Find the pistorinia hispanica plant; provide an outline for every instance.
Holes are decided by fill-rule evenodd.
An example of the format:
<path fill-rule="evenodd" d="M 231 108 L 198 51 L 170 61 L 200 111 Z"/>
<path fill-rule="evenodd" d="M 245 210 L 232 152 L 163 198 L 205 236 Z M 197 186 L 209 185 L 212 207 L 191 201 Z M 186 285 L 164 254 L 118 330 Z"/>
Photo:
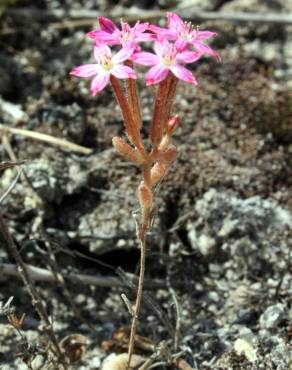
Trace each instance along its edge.
<path fill-rule="evenodd" d="M 137 22 L 133 27 L 121 20 L 119 28 L 111 20 L 104 17 L 98 17 L 99 29 L 89 32 L 87 36 L 93 40 L 93 52 L 96 63 L 83 65 L 73 68 L 71 75 L 81 77 L 91 77 L 91 93 L 95 96 L 110 84 L 114 92 L 122 113 L 125 131 L 125 137 L 113 137 L 112 142 L 114 147 L 118 153 L 141 169 L 141 180 L 137 193 L 141 211 L 141 216 L 137 224 L 137 235 L 140 245 L 141 256 L 140 263 L 140 273 L 136 299 L 133 311 L 128 357 L 128 368 L 133 354 L 134 341 L 141 304 L 145 268 L 146 246 L 146 236 L 151 226 L 153 215 L 153 190 L 167 173 L 177 154 L 177 148 L 172 142 L 171 138 L 179 122 L 178 115 L 171 116 L 171 109 L 177 86 L 179 80 L 197 86 L 197 80 L 190 70 L 186 68 L 187 64 L 196 62 L 205 55 L 211 56 L 219 59 L 218 54 L 203 42 L 217 34 L 215 32 L 195 28 L 189 23 L 184 22 L 179 16 L 173 13 L 167 13 L 167 29 L 152 24 Z M 145 76 L 147 86 L 158 84 L 153 109 L 153 115 L 149 131 L 149 144 L 145 145 L 141 135 L 141 130 L 143 122 L 137 89 L 135 68 L 136 64 L 150 67 Z M 145 42 L 153 45 L 153 52 L 143 51 L 140 45 Z M 125 80 L 123 86 L 120 80 Z"/>

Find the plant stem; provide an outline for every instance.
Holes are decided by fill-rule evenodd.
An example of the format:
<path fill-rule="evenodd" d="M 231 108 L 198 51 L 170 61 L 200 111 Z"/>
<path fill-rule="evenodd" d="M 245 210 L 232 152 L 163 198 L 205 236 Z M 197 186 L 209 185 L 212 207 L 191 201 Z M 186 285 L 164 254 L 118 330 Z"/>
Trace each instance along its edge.
<path fill-rule="evenodd" d="M 121 109 L 124 120 L 125 127 L 127 135 L 130 141 L 134 144 L 144 157 L 148 158 L 143 145 L 140 134 L 140 129 L 136 124 L 133 117 L 129 104 L 121 87 L 119 80 L 115 77 L 111 75 L 110 79 L 112 86 L 116 96 L 116 98 Z"/>
<path fill-rule="evenodd" d="M 130 338 L 128 352 L 128 360 L 127 369 L 130 369 L 131 360 L 133 353 L 135 342 L 135 338 L 136 334 L 137 326 L 140 310 L 142 298 L 144 279 L 145 272 L 146 250 L 146 235 L 148 228 L 148 219 L 145 224 L 145 220 L 141 226 L 141 229 L 138 235 L 140 243 L 140 270 L 138 286 L 136 299 L 132 321 L 131 328 Z"/>
<path fill-rule="evenodd" d="M 165 124 L 167 124 L 170 117 L 171 110 L 175 94 L 178 81 L 177 77 L 175 76 L 171 73 L 169 77 L 168 95 L 167 98 L 165 110 Z"/>
<path fill-rule="evenodd" d="M 1 214 L 0 215 L 0 234 L 6 246 L 8 251 L 13 257 L 18 267 L 18 271 L 23 281 L 26 288 L 32 299 L 32 303 L 36 310 L 40 318 L 45 324 L 44 329 L 47 335 L 53 346 L 58 358 L 64 369 L 68 369 L 67 363 L 61 350 L 57 339 L 55 335 L 50 321 L 48 315 L 39 295 L 27 270 L 26 266 L 21 257 L 17 249 Z"/>
<path fill-rule="evenodd" d="M 132 115 L 137 127 L 141 130 L 142 124 L 142 120 L 141 116 L 140 103 L 138 94 L 137 89 L 137 84 L 135 79 L 128 78 L 127 80 L 126 78 L 126 87 L 128 103 L 132 112 Z M 133 69 L 134 67 L 133 62 L 128 60 L 124 63 Z"/>
<path fill-rule="evenodd" d="M 177 78 L 170 72 L 166 79 L 160 82 L 157 90 L 155 102 L 154 107 L 153 117 L 150 130 L 150 138 L 152 142 L 154 150 L 158 146 L 160 142 L 163 135 L 164 128 L 166 127 L 169 117 L 174 96 L 177 82 Z"/>

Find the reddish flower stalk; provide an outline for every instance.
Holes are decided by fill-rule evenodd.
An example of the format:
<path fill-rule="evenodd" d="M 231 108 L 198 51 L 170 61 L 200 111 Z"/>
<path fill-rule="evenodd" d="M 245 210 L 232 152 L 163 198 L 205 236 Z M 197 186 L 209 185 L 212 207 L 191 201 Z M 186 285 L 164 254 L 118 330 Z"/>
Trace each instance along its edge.
<path fill-rule="evenodd" d="M 132 111 L 122 89 L 119 80 L 115 77 L 111 75 L 110 80 L 117 99 L 118 103 L 119 104 L 123 115 L 126 133 L 129 139 L 140 151 L 143 156 L 147 156 L 142 141 L 140 134 L 140 130 L 135 123 L 132 113 Z"/>
<path fill-rule="evenodd" d="M 157 148 L 162 138 L 165 125 L 167 121 L 168 117 L 166 117 L 167 111 L 166 111 L 168 103 L 168 97 L 170 81 L 172 78 L 171 73 L 167 78 L 160 82 L 157 91 L 156 96 L 153 113 L 153 116 L 150 129 L 150 137 L 154 150 Z"/>
<path fill-rule="evenodd" d="M 133 118 L 137 127 L 141 128 L 142 126 L 142 121 L 140 107 L 140 103 L 138 94 L 136 81 L 133 79 L 127 79 L 126 81 L 126 85 L 127 97 L 130 108 L 132 111 Z M 134 67 L 133 62 L 129 60 L 125 62 L 125 65 L 133 69 Z"/>

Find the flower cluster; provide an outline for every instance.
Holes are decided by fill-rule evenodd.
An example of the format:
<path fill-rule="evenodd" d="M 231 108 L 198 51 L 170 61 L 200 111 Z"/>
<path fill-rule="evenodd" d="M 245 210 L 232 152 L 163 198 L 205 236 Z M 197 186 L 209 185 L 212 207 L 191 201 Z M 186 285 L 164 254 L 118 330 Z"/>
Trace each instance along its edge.
<path fill-rule="evenodd" d="M 111 20 L 104 17 L 98 17 L 99 25 L 99 29 L 88 33 L 87 36 L 94 41 L 94 57 L 97 63 L 84 65 L 73 68 L 70 74 L 80 77 L 93 77 L 91 85 L 91 91 L 94 96 L 106 87 L 110 80 L 111 75 L 119 79 L 136 79 L 136 75 L 134 69 L 134 63 L 152 67 L 146 74 L 146 85 L 157 84 L 164 80 L 170 73 L 178 79 L 191 84 L 197 84 L 197 80 L 190 70 L 186 69 L 187 64 L 195 62 L 205 55 L 211 56 L 219 59 L 218 54 L 203 41 L 216 35 L 216 33 L 209 31 L 202 31 L 185 22 L 177 15 L 173 13 L 167 13 L 167 28 L 163 28 L 152 24 L 137 22 L 133 27 L 121 20 L 119 29 Z M 153 52 L 141 51 L 140 42 L 153 42 Z M 117 44 L 121 48 L 117 53 L 113 54 L 110 47 Z"/>

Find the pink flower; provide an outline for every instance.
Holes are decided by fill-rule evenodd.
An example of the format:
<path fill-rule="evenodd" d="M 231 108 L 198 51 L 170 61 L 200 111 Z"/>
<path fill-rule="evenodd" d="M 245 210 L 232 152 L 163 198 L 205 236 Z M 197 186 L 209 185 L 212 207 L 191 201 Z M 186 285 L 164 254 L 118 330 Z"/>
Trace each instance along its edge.
<path fill-rule="evenodd" d="M 93 96 L 94 96 L 106 87 L 110 80 L 110 74 L 120 79 L 125 79 L 129 78 L 136 79 L 135 71 L 131 68 L 122 64 L 123 62 L 131 57 L 133 53 L 133 47 L 128 47 L 122 48 L 119 52 L 112 56 L 110 48 L 107 45 L 101 44 L 94 47 L 94 56 L 97 62 L 96 64 L 91 64 L 83 65 L 73 68 L 70 74 L 75 76 L 82 77 L 94 77 L 91 83 L 91 91 Z"/>
<path fill-rule="evenodd" d="M 198 29 L 194 29 L 193 25 L 189 21 L 189 23 L 183 21 L 179 16 L 174 13 L 167 13 L 168 23 L 168 27 L 167 29 L 154 25 L 150 25 L 149 28 L 152 32 L 156 33 L 158 38 L 162 36 L 170 40 L 175 41 L 176 46 L 179 50 L 183 50 L 190 44 L 196 49 L 203 54 L 206 54 L 214 57 L 220 59 L 219 54 L 201 41 L 208 39 L 212 37 L 218 35 L 214 32 L 208 31 L 199 31 Z"/>
<path fill-rule="evenodd" d="M 171 43 L 166 40 L 154 42 L 154 48 L 155 54 L 147 52 L 139 52 L 134 54 L 132 58 L 136 63 L 148 66 L 153 66 L 146 75 L 146 84 L 148 85 L 157 84 L 166 78 L 170 71 L 179 79 L 192 84 L 197 84 L 196 79 L 190 71 L 183 66 L 183 64 L 195 62 L 200 58 L 201 54 L 193 51 L 179 51 L 175 44 Z"/>
<path fill-rule="evenodd" d="M 87 36 L 99 42 L 104 43 L 108 45 L 114 45 L 119 44 L 123 46 L 127 43 L 133 43 L 137 46 L 137 42 L 150 41 L 156 37 L 153 34 L 144 32 L 148 29 L 149 25 L 148 23 L 140 23 L 139 21 L 132 27 L 127 23 L 121 20 L 121 30 L 109 19 L 104 17 L 98 17 L 100 28 L 99 30 L 92 31 L 87 34 Z"/>

